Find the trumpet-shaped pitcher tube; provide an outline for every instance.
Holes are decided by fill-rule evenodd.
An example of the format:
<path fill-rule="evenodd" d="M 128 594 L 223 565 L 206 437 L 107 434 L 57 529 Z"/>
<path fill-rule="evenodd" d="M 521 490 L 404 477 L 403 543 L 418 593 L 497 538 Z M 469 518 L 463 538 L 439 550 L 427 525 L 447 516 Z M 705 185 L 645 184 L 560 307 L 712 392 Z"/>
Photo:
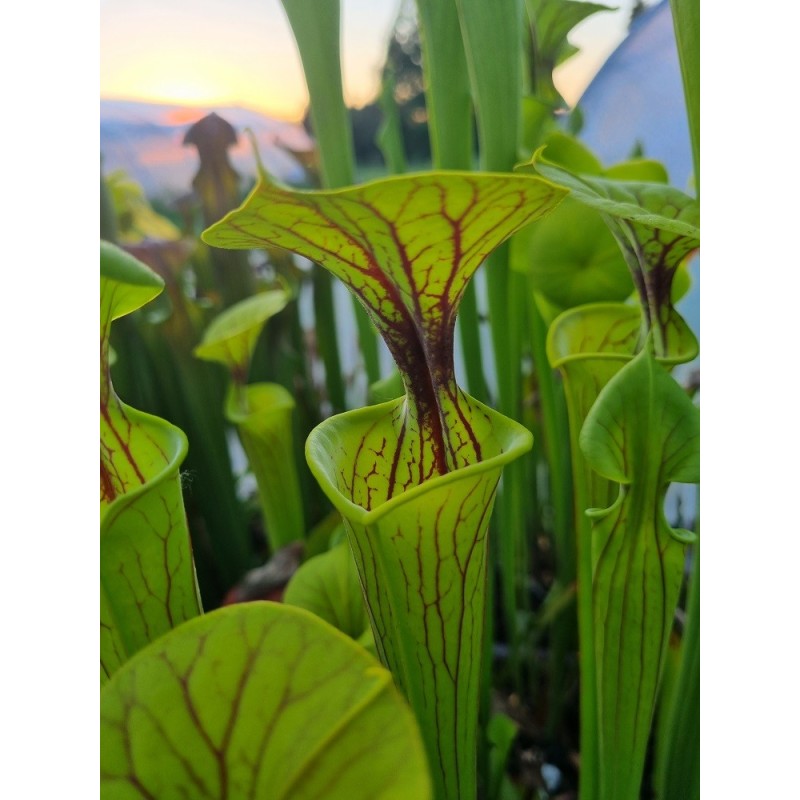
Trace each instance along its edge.
<path fill-rule="evenodd" d="M 488 451 L 484 460 L 427 481 L 388 500 L 386 494 L 391 463 L 381 456 L 397 447 L 398 420 L 405 400 L 401 399 L 332 417 L 314 430 L 307 441 L 307 460 L 324 491 L 344 518 L 351 548 L 355 557 L 379 653 L 417 713 L 439 798 L 474 798 L 476 793 L 476 741 L 487 574 L 487 529 L 503 465 L 525 453 L 533 444 L 529 430 L 468 397 L 469 403 L 484 432 L 482 443 Z"/>

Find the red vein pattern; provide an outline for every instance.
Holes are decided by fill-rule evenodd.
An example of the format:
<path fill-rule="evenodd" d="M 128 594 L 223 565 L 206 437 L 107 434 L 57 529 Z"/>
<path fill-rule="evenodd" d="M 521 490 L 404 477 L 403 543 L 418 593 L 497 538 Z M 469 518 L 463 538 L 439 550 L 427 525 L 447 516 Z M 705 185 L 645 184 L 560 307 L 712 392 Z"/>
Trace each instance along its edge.
<path fill-rule="evenodd" d="M 388 404 L 332 418 L 313 431 L 308 442 L 309 463 L 328 494 L 344 514 L 381 660 L 390 668 L 420 720 L 438 797 L 459 800 L 476 795 L 476 736 L 486 577 L 486 533 L 502 466 L 531 446 L 530 432 L 473 400 L 456 385 L 453 356 L 453 338 L 457 309 L 468 281 L 490 252 L 521 227 L 553 209 L 566 192 L 531 176 L 430 173 L 388 180 L 338 192 L 292 192 L 262 181 L 244 204 L 203 235 L 208 244 L 236 248 L 279 246 L 311 259 L 340 278 L 361 301 L 385 341 L 401 373 L 406 397 Z"/>
<path fill-rule="evenodd" d="M 663 502 L 670 481 L 698 482 L 699 478 L 699 411 L 672 378 L 647 352 L 641 353 L 611 380 L 588 417 L 580 441 L 589 464 L 604 476 L 624 485 L 611 507 L 593 511 L 592 540 L 593 581 L 592 598 L 600 728 L 600 773 L 603 796 L 632 800 L 638 799 L 649 733 L 655 709 L 658 688 L 683 575 L 686 538 L 671 530 L 664 517 Z"/>
<path fill-rule="evenodd" d="M 574 512 L 578 527 L 577 546 L 580 639 L 590 653 L 594 648 L 596 626 L 602 624 L 595 617 L 596 604 L 582 601 L 592 593 L 594 566 L 592 551 L 596 536 L 585 514 L 587 509 L 611 507 L 620 490 L 618 484 L 589 465 L 579 445 L 579 434 L 589 413 L 601 392 L 641 347 L 642 313 L 639 308 L 616 303 L 601 303 L 577 308 L 560 315 L 550 328 L 547 345 L 548 357 L 552 366 L 559 369 L 563 375 L 570 430 L 570 448 L 574 481 Z M 684 322 L 677 315 L 670 325 L 668 364 L 690 361 L 697 354 L 697 341 Z M 598 699 L 587 691 L 582 711 L 581 726 L 585 740 L 597 740 Z M 598 687 L 596 660 L 585 659 L 581 665 L 581 679 L 587 686 Z M 638 408 L 641 401 L 638 397 L 633 403 Z M 593 773 L 592 780 L 598 781 L 600 776 Z M 593 762 L 599 759 L 595 752 Z"/>
<path fill-rule="evenodd" d="M 489 253 L 515 231 L 553 209 L 566 193 L 542 180 L 528 176 L 457 173 L 430 173 L 386 180 L 338 192 L 293 192 L 262 180 L 243 206 L 206 231 L 203 237 L 209 244 L 227 248 L 282 247 L 313 260 L 339 277 L 360 300 L 385 341 L 403 377 L 408 401 L 397 424 L 410 435 L 400 436 L 401 450 L 393 455 L 401 471 L 389 494 L 482 458 L 477 437 L 471 429 L 467 404 L 455 381 L 453 354 L 454 321 L 466 284 Z"/>
<path fill-rule="evenodd" d="M 530 447 L 531 435 L 522 427 L 464 395 L 472 425 L 485 458 L 478 465 L 435 477 L 386 501 L 387 472 L 396 466 L 386 455 L 397 451 L 404 399 L 332 418 L 312 431 L 308 445 L 309 461 L 327 494 L 343 513 L 381 660 L 390 668 L 420 720 L 439 798 L 459 798 L 475 796 L 475 741 L 486 585 L 487 529 L 502 466 Z"/>
<path fill-rule="evenodd" d="M 306 611 L 260 601 L 219 610 L 181 626 L 125 665 L 103 691 L 101 701 L 101 785 L 103 798 L 157 798 L 178 797 L 223 800 L 347 797 L 356 800 L 417 798 L 431 800 L 423 750 L 410 713 L 394 690 L 388 674 L 363 650 Z"/>
<path fill-rule="evenodd" d="M 179 623 L 197 615 L 200 610 L 188 531 L 183 504 L 179 470 L 187 446 L 182 433 L 167 423 L 126 406 L 115 393 L 111 380 L 108 360 L 110 323 L 126 300 L 126 284 L 101 276 L 101 344 L 100 348 L 101 388 L 100 399 L 101 577 L 101 682 L 105 681 L 132 654 Z"/>

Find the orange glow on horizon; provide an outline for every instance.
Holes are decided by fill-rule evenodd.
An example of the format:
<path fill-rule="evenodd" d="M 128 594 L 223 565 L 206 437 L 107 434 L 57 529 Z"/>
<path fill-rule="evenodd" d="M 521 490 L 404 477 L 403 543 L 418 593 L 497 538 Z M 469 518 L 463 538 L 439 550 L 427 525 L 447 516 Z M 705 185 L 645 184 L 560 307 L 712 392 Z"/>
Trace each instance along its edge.
<path fill-rule="evenodd" d="M 230 4 L 204 6 L 202 13 L 194 13 L 175 0 L 110 0 L 101 7 L 100 97 L 179 105 L 211 107 L 232 106 L 245 107 L 285 121 L 300 122 L 308 106 L 308 95 L 299 54 L 279 0 L 231 0 Z M 399 0 L 379 0 L 372 14 L 357 13 L 350 18 L 356 34 L 344 32 L 343 63 L 345 98 L 360 106 L 375 99 L 389 32 Z"/>
<path fill-rule="evenodd" d="M 199 10 L 175 0 L 105 0 L 100 9 L 100 97 L 203 107 L 241 106 L 292 122 L 301 120 L 309 102 L 298 49 L 279 0 L 231 0 L 226 4 L 205 4 Z M 401 0 L 342 0 L 342 63 L 345 101 L 357 108 L 376 99 L 390 32 Z M 624 34 L 626 11 L 598 14 L 577 27 L 569 39 L 584 50 L 556 70 L 555 82 L 569 103 L 575 102 L 592 76 Z"/>

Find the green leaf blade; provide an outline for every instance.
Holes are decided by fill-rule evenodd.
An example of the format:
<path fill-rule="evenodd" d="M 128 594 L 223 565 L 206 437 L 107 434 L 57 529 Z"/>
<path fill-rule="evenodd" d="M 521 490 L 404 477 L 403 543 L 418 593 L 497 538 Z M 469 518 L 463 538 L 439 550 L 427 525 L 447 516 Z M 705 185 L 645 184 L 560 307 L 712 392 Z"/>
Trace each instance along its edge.
<path fill-rule="evenodd" d="M 101 272 L 101 318 L 109 322 L 137 310 L 158 295 L 164 289 L 164 280 L 140 261 L 120 248 L 108 242 L 100 241 Z"/>
<path fill-rule="evenodd" d="M 253 603 L 220 610 L 181 626 L 130 661 L 104 689 L 101 699 L 101 796 L 106 800 L 127 797 L 269 798 L 349 797 L 355 800 L 373 798 L 431 797 L 420 739 L 411 715 L 393 688 L 390 677 L 367 653 L 330 627 L 300 609 L 266 603 Z"/>
<path fill-rule="evenodd" d="M 101 366 L 100 427 L 100 496 L 101 682 L 107 679 L 129 656 L 176 625 L 199 614 L 200 606 L 183 500 L 179 468 L 186 455 L 188 444 L 182 431 L 163 420 L 129 407 L 117 397 L 110 379 L 108 339 L 112 320 L 140 307 L 160 291 L 164 283 L 142 263 L 117 248 L 101 242 Z"/>
<path fill-rule="evenodd" d="M 283 600 L 287 604 L 300 607 L 312 612 L 350 637 L 357 640 L 369 629 L 369 621 L 355 565 L 347 543 L 343 541 L 328 551 L 306 561 L 297 571 L 287 586 Z"/>
<path fill-rule="evenodd" d="M 564 168 L 545 160 L 540 149 L 532 158 L 529 165 L 539 174 L 556 184 L 570 189 L 572 196 L 588 206 L 615 219 L 624 219 L 646 227 L 659 229 L 692 240 L 696 248 L 699 244 L 699 206 L 696 200 L 677 189 L 665 184 L 646 181 L 623 181 L 583 174 L 576 174 Z"/>
<path fill-rule="evenodd" d="M 609 381 L 587 416 L 579 441 L 588 464 L 606 478 L 626 484 L 615 503 L 601 513 L 593 512 L 592 532 L 594 637 L 600 724 L 601 779 L 606 796 L 629 800 L 637 798 L 662 669 L 683 574 L 684 544 L 682 532 L 672 531 L 664 518 L 663 503 L 669 481 L 699 481 L 699 410 L 646 348 Z"/>

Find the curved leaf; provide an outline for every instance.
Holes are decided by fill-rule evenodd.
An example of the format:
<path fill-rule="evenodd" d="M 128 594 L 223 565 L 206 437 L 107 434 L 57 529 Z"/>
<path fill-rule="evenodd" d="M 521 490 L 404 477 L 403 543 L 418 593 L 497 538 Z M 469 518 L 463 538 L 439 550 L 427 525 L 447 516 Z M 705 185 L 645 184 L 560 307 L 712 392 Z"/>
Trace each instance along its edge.
<path fill-rule="evenodd" d="M 324 188 L 336 188 L 354 183 L 355 154 L 350 113 L 344 101 L 341 64 L 340 0 L 281 0 L 297 44 L 309 93 L 311 122 L 318 149 L 320 174 Z M 320 354 L 325 366 L 328 395 L 335 410 L 346 409 L 337 342 L 337 332 L 330 275 L 316 270 L 312 276 L 314 292 L 314 309 Z M 380 375 L 377 341 L 365 313 L 354 297 L 353 305 L 360 347 L 369 382 L 377 380 Z"/>
<path fill-rule="evenodd" d="M 600 213 L 617 241 L 630 270 L 646 315 L 648 328 L 652 328 L 657 356 L 664 356 L 669 350 L 668 330 L 676 313 L 672 305 L 672 283 L 676 271 L 681 264 L 700 245 L 699 204 L 695 199 L 672 187 L 658 183 L 626 180 L 622 181 L 588 175 L 576 175 L 568 170 L 543 160 L 540 148 L 529 163 L 541 175 L 571 190 L 571 197 Z"/>
<path fill-rule="evenodd" d="M 577 199 L 568 197 L 556 210 L 539 224 L 529 228 L 514 240 L 513 267 L 531 276 L 532 285 L 547 301 L 563 310 L 585 304 L 601 302 L 622 302 L 634 292 L 634 284 L 629 266 L 611 230 L 598 210 Z M 578 140 L 559 131 L 547 137 L 546 146 L 548 161 L 572 172 L 595 177 L 666 183 L 667 175 L 662 165 L 657 162 L 641 159 L 621 163 L 605 169 L 596 157 Z"/>
<path fill-rule="evenodd" d="M 653 711 L 682 579 L 687 532 L 672 530 L 664 517 L 663 502 L 670 481 L 699 482 L 699 409 L 646 349 L 610 380 L 588 415 L 580 436 L 580 445 L 588 464 L 603 476 L 623 485 L 618 498 L 609 508 L 590 510 L 592 529 L 594 648 L 597 670 L 598 704 L 600 723 L 600 774 L 603 796 L 629 800 L 638 799 Z"/>
<path fill-rule="evenodd" d="M 305 800 L 341 797 L 350 800 L 427 800 L 431 795 L 424 754 L 413 717 L 394 688 L 390 675 L 364 650 L 306 611 L 264 601 L 223 608 L 181 626 L 136 656 L 118 672 L 101 693 L 101 796 L 106 800 L 129 798 L 198 798 L 238 800 Z"/>
<path fill-rule="evenodd" d="M 570 189 L 572 196 L 588 206 L 615 219 L 627 220 L 647 228 L 660 230 L 693 240 L 693 247 L 699 246 L 699 208 L 697 201 L 674 187 L 657 183 L 612 180 L 585 174 L 578 175 L 543 158 L 541 148 L 533 156 L 530 163 L 538 173 L 554 183 Z"/>
<path fill-rule="evenodd" d="M 285 603 L 303 608 L 315 614 L 351 638 L 359 640 L 369 628 L 369 621 L 355 565 L 346 542 L 342 541 L 330 550 L 306 561 L 297 571 L 288 584 L 283 599 Z"/>
<path fill-rule="evenodd" d="M 615 10 L 613 7 L 591 2 L 571 2 L 571 0 L 524 0 L 534 40 L 533 44 L 531 69 L 536 81 L 536 91 L 538 95 L 551 99 L 560 98 L 553 83 L 552 76 L 554 68 L 578 52 L 578 48 L 569 43 L 567 36 L 573 28 L 585 19 L 598 12 Z"/>
<path fill-rule="evenodd" d="M 187 452 L 187 440 L 181 431 L 165 421 L 126 406 L 115 393 L 110 379 L 109 336 L 111 321 L 142 306 L 161 291 L 164 282 L 139 261 L 113 245 L 101 242 L 101 386 L 100 409 L 100 481 L 101 535 L 100 556 L 101 601 L 101 681 L 106 678 L 133 653 L 179 623 L 199 613 L 199 603 L 181 489 L 179 467 Z"/>
<path fill-rule="evenodd" d="M 112 321 L 126 315 L 143 306 L 163 291 L 164 281 L 144 264 L 129 254 L 109 242 L 100 241 L 101 272 L 101 323 L 107 320 L 108 325 Z"/>

